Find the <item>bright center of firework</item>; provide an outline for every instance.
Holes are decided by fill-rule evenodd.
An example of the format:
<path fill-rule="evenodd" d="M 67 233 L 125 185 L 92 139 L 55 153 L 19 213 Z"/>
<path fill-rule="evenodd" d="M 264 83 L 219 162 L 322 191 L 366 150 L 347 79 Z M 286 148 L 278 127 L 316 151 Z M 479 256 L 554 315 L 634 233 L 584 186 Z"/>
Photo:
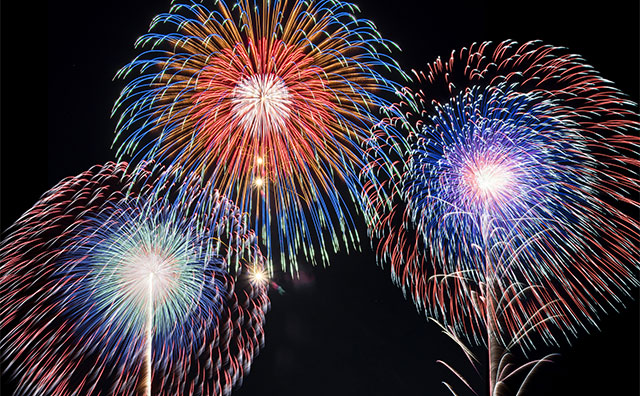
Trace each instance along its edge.
<path fill-rule="evenodd" d="M 474 194 L 483 199 L 496 199 L 504 195 L 512 178 L 511 171 L 504 166 L 493 164 L 481 164 L 468 172 L 465 179 Z"/>
<path fill-rule="evenodd" d="M 243 78 L 235 87 L 232 100 L 233 106 L 232 110 L 234 118 L 238 119 L 245 129 L 255 134 L 268 133 L 273 130 L 282 132 L 286 130 L 285 126 L 289 117 L 292 102 L 290 93 L 282 79 L 272 74 L 254 75 Z"/>
<path fill-rule="evenodd" d="M 171 258 L 167 258 L 155 252 L 149 252 L 141 251 L 131 257 L 131 259 L 124 263 L 123 274 L 124 281 L 123 285 L 126 290 L 127 294 L 149 301 L 149 297 L 152 297 L 150 302 L 154 302 L 164 298 L 168 291 L 175 287 L 176 278 L 175 274 L 176 268 L 175 262 Z M 152 285 L 152 291 L 150 292 L 150 285 Z"/>
<path fill-rule="evenodd" d="M 509 174 L 505 170 L 497 166 L 485 166 L 478 170 L 475 176 L 475 181 L 478 189 L 487 194 L 496 194 L 503 190 L 503 188 L 508 184 Z"/>

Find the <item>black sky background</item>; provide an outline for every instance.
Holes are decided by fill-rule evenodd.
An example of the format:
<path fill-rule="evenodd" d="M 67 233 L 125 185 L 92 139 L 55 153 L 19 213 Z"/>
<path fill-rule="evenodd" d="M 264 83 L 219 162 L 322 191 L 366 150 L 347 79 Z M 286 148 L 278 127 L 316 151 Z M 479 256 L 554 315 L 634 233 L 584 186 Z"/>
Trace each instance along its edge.
<path fill-rule="evenodd" d="M 26 3 L 18 9 L 2 3 L 2 98 L 0 224 L 3 231 L 37 201 L 38 197 L 64 177 L 78 174 L 91 166 L 114 159 L 115 151 L 110 149 L 115 123 L 109 112 L 124 83 L 111 80 L 118 69 L 137 55 L 132 43 L 146 31 L 153 16 L 168 10 L 169 0 L 118 0 L 99 2 L 72 0 L 43 4 Z M 233 395 L 449 395 L 441 381 L 451 382 L 462 395 L 470 395 L 445 368 L 435 362 L 440 359 L 469 374 L 468 364 L 457 346 L 423 317 L 392 283 L 387 269 L 378 268 L 364 232 L 362 253 L 333 253 L 331 268 L 310 268 L 302 264 L 305 283 L 282 280 L 286 295 L 271 294 L 272 308 L 267 317 L 265 346 L 242 385 Z M 543 1 L 532 2 L 383 0 L 358 0 L 363 16 L 374 21 L 384 37 L 397 42 L 403 51 L 394 56 L 405 70 L 425 68 L 426 63 L 476 41 L 514 39 L 522 42 L 537 38 L 579 54 L 638 103 L 639 15 L 637 1 L 605 1 L 594 7 L 585 2 Z M 603 331 L 584 334 L 570 346 L 538 351 L 531 357 L 539 357 L 548 352 L 561 352 L 559 359 L 539 370 L 527 395 L 639 395 L 639 308 L 637 295 L 621 313 L 608 315 L 600 324 Z M 485 381 L 472 373 L 468 379 L 482 395 Z M 11 394 L 8 380 L 3 374 L 1 394 Z"/>

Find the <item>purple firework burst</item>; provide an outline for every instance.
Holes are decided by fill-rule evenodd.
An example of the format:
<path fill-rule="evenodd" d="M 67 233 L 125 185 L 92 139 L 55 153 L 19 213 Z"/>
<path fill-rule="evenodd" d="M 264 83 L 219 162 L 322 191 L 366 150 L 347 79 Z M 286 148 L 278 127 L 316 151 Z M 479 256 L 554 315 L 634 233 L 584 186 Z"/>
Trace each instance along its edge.
<path fill-rule="evenodd" d="M 617 308 L 638 284 L 638 220 L 632 214 L 638 209 L 638 117 L 633 104 L 579 56 L 537 41 L 523 44 L 508 41 L 498 44 L 484 43 L 453 52 L 447 62 L 440 59 L 429 65 L 427 73 L 416 73 L 416 85 L 405 89 L 396 110 L 404 116 L 387 121 L 395 124 L 402 123 L 410 132 L 406 151 L 405 162 L 392 163 L 373 158 L 371 168 L 394 176 L 384 185 L 369 185 L 366 191 L 371 232 L 377 237 L 379 258 L 391 265 L 393 279 L 427 315 L 435 318 L 456 336 L 476 344 L 485 344 L 488 330 L 501 346 L 534 349 L 539 335 L 545 344 L 557 344 L 561 338 L 572 339 L 580 330 L 594 327 L 602 313 Z"/>

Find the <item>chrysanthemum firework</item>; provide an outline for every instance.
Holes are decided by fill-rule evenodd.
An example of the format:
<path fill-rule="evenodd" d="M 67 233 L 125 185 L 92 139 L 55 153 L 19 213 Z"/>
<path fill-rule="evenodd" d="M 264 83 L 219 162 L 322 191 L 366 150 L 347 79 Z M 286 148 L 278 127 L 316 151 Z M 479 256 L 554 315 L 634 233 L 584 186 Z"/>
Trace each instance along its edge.
<path fill-rule="evenodd" d="M 358 209 L 361 185 L 358 175 L 364 164 L 364 148 L 370 143 L 369 128 L 378 122 L 379 108 L 386 103 L 381 97 L 385 91 L 395 92 L 393 84 L 380 74 L 387 69 L 399 70 L 387 55 L 390 44 L 381 38 L 371 22 L 353 16 L 358 8 L 346 2 L 330 0 L 235 1 L 231 7 L 223 1 L 211 0 L 208 5 L 195 2 L 174 4 L 169 13 L 158 15 L 153 21 L 150 32 L 139 39 L 136 45 L 147 50 L 117 73 L 119 78 L 139 74 L 127 84 L 113 110 L 119 117 L 115 142 L 120 145 L 119 155 L 174 164 L 180 172 L 202 174 L 208 190 L 218 189 L 253 217 L 271 258 L 272 232 L 277 234 L 283 269 L 295 272 L 300 251 L 309 260 L 327 262 L 327 248 L 330 244 L 336 251 L 341 242 L 348 247 L 359 242 L 345 198 L 347 193 Z"/>
<path fill-rule="evenodd" d="M 437 318 L 454 336 L 479 344 L 486 342 L 504 347 L 535 348 L 538 337 L 548 344 L 557 344 L 560 338 L 570 339 L 582 329 L 593 328 L 601 314 L 618 307 L 638 284 L 638 199 L 638 117 L 634 104 L 576 55 L 555 47 L 531 41 L 522 45 L 509 41 L 495 45 L 485 43 L 453 52 L 446 62 L 439 59 L 429 66 L 428 73 L 416 73 L 418 85 L 405 89 L 403 102 L 398 105 L 407 116 L 401 120 L 410 129 L 408 158 L 402 176 L 391 180 L 389 188 L 369 188 L 370 209 L 378 218 L 370 227 L 379 239 L 378 252 L 390 264 L 393 278 L 429 316 Z M 380 199 L 380 192 L 386 191 L 393 199 Z M 382 162 L 373 164 L 373 168 L 384 168 Z"/>
<path fill-rule="evenodd" d="M 266 283 L 254 281 L 252 274 L 262 272 L 264 260 L 256 244 L 256 239 L 238 208 L 220 194 L 214 197 L 208 216 L 194 216 L 201 187 L 186 179 L 179 190 L 171 183 L 151 186 L 160 176 L 141 167 L 134 176 L 123 164 L 108 163 L 62 181 L 48 192 L 12 226 L 11 231 L 0 247 L 0 321 L 3 331 L 0 347 L 9 372 L 16 378 L 17 395 L 123 395 L 228 394 L 244 375 L 263 342 L 263 325 L 269 302 Z"/>

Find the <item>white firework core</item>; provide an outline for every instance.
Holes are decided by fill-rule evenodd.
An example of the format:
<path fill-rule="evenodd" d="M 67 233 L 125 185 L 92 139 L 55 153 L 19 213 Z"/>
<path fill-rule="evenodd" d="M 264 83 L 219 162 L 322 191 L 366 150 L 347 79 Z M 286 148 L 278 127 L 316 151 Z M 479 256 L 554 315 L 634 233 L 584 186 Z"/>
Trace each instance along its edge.
<path fill-rule="evenodd" d="M 177 275 L 177 263 L 170 257 L 165 257 L 155 252 L 150 252 L 145 249 L 139 249 L 141 250 L 123 263 L 122 272 L 122 279 L 126 294 L 139 301 L 144 302 L 143 305 L 153 305 L 154 302 L 161 301 L 176 287 Z M 152 282 L 152 288 L 150 293 L 150 282 Z"/>
<path fill-rule="evenodd" d="M 477 188 L 487 194 L 497 194 L 508 184 L 509 178 L 509 172 L 502 167 L 489 165 L 481 168 L 477 171 L 475 176 Z"/>
<path fill-rule="evenodd" d="M 498 164 L 485 163 L 478 166 L 468 172 L 466 179 L 468 184 L 475 196 L 485 200 L 494 200 L 504 198 L 512 180 L 512 171 L 506 166 Z"/>
<path fill-rule="evenodd" d="M 245 76 L 235 87 L 232 100 L 233 106 L 232 110 L 234 118 L 247 131 L 256 135 L 273 131 L 284 133 L 291 111 L 291 95 L 282 79 L 272 74 Z"/>

